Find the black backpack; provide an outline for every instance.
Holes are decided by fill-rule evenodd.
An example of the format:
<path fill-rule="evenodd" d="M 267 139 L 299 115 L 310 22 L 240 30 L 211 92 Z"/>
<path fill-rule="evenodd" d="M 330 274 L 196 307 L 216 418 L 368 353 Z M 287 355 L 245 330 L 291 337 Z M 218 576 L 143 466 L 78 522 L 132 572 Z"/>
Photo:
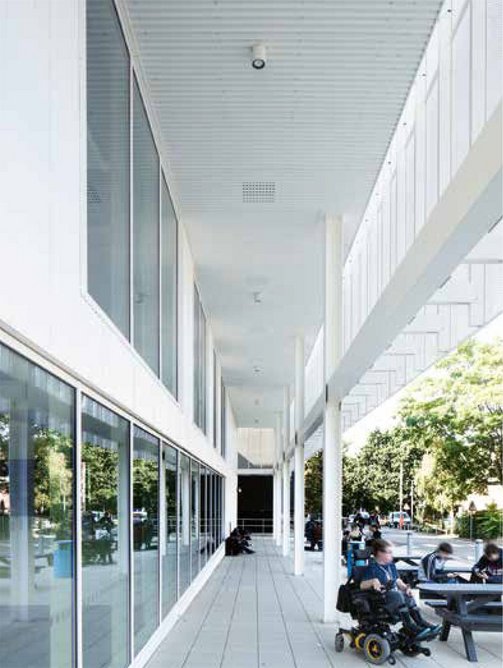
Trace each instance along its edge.
<path fill-rule="evenodd" d="M 336 607 L 338 611 L 345 613 L 350 612 L 351 608 L 351 585 L 348 583 L 342 584 L 339 588 Z"/>

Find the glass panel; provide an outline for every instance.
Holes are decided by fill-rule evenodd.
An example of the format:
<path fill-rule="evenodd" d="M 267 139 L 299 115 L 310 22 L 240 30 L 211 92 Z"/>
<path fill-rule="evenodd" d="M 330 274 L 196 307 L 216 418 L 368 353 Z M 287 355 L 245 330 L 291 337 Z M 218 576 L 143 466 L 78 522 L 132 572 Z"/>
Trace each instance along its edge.
<path fill-rule="evenodd" d="M 200 466 L 200 531 L 200 553 L 201 569 L 206 564 L 207 560 L 208 546 L 207 519 L 207 471 L 204 466 Z"/>
<path fill-rule="evenodd" d="M 162 369 L 161 373 L 162 381 L 175 397 L 177 393 L 177 269 L 177 223 L 167 186 L 163 177 L 162 181 L 161 226 L 161 314 Z"/>
<path fill-rule="evenodd" d="M 226 435 L 227 437 L 226 428 L 226 395 L 225 386 L 223 382 L 221 382 L 221 427 L 220 431 L 221 445 L 221 453 L 222 457 L 226 457 Z"/>
<path fill-rule="evenodd" d="M 128 665 L 129 587 L 129 422 L 87 397 L 83 397 L 82 408 L 82 571 L 83 627 L 83 665 L 89 668 L 120 668 Z"/>
<path fill-rule="evenodd" d="M 165 507 L 166 519 L 165 542 L 162 558 L 162 585 L 163 589 L 162 604 L 162 614 L 164 618 L 177 600 L 177 595 L 177 479 L 177 451 L 172 447 L 165 445 L 164 450 L 165 457 L 164 461 L 165 471 Z"/>
<path fill-rule="evenodd" d="M 216 547 L 218 548 L 221 542 L 221 478 L 218 474 L 216 477 Z"/>
<path fill-rule="evenodd" d="M 215 509 L 214 486 L 214 473 L 210 471 L 209 474 L 209 512 L 210 522 L 209 531 L 210 535 L 209 548 L 209 555 L 213 554 L 215 550 L 215 532 L 214 528 L 215 524 Z"/>
<path fill-rule="evenodd" d="M 192 564 L 191 579 L 194 579 L 199 571 L 199 552 L 200 550 L 199 541 L 199 465 L 196 461 L 191 461 L 191 540 Z"/>
<path fill-rule="evenodd" d="M 213 374 L 212 389 L 213 411 L 212 410 L 213 418 L 212 416 L 213 424 L 213 444 L 216 449 L 217 445 L 217 402 L 217 395 L 218 391 L 217 382 L 217 360 L 216 353 L 217 352 L 213 351 Z"/>
<path fill-rule="evenodd" d="M 191 560 L 190 557 L 190 459 L 185 455 L 180 452 L 179 481 L 179 493 L 180 513 L 178 526 L 179 530 L 178 545 L 179 543 L 179 590 L 180 596 L 187 588 L 191 580 L 190 571 Z"/>
<path fill-rule="evenodd" d="M 73 665 L 74 536 L 73 515 L 74 480 L 73 475 L 75 405 L 73 389 L 0 344 L 0 667 L 5 668 L 66 668 Z"/>
<path fill-rule="evenodd" d="M 129 58 L 112 0 L 87 0 L 87 251 L 88 291 L 127 338 L 130 330 L 129 288 L 130 284 L 129 271 L 130 246 L 129 241 L 130 161 Z"/>
<path fill-rule="evenodd" d="M 158 624 L 158 496 L 159 474 L 158 461 L 159 443 L 157 439 L 146 432 L 135 426 L 133 446 L 133 536 L 134 560 L 134 646 L 136 655 L 150 637 Z"/>
<path fill-rule="evenodd" d="M 157 375 L 159 371 L 159 162 L 154 142 L 138 85 L 135 79 L 133 98 L 133 285 L 134 313 L 133 336 L 134 346 Z"/>
<path fill-rule="evenodd" d="M 197 289 L 194 285 L 194 422 L 206 433 L 206 321 Z"/>

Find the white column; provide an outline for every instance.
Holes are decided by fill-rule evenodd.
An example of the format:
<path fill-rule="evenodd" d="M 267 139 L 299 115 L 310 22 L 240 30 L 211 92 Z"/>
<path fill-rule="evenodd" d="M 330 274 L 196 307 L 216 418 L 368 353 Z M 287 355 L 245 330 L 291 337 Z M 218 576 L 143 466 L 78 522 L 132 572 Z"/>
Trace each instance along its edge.
<path fill-rule="evenodd" d="M 290 420 L 289 416 L 290 398 L 290 393 L 288 385 L 285 389 L 285 393 L 283 417 L 283 473 L 282 480 L 283 484 L 282 505 L 282 518 L 283 522 L 282 539 L 283 545 L 282 552 L 283 556 L 287 556 L 290 551 L 290 476 L 289 463 L 287 457 L 287 453 L 289 448 L 290 438 Z"/>
<path fill-rule="evenodd" d="M 304 416 L 304 337 L 298 336 L 295 343 L 295 431 L 296 435 L 295 442 L 295 482 L 294 515 L 294 575 L 303 575 L 304 565 L 304 452 L 303 422 Z"/>
<path fill-rule="evenodd" d="M 275 442 L 275 455 L 273 479 L 273 519 L 274 537 L 275 543 L 278 547 L 282 545 L 281 534 L 282 525 L 281 522 L 281 479 L 282 473 L 281 460 L 282 442 L 281 415 L 279 412 L 276 417 Z"/>
<path fill-rule="evenodd" d="M 341 412 L 341 397 L 334 393 L 326 397 L 324 420 L 323 491 L 323 553 L 324 575 L 324 622 L 335 622 L 337 617 L 336 608 L 337 591 L 341 580 L 342 473 Z M 326 217 L 325 257 L 325 307 L 324 330 L 324 360 L 325 388 L 328 382 L 340 359 L 342 343 L 342 221 L 338 218 Z"/>

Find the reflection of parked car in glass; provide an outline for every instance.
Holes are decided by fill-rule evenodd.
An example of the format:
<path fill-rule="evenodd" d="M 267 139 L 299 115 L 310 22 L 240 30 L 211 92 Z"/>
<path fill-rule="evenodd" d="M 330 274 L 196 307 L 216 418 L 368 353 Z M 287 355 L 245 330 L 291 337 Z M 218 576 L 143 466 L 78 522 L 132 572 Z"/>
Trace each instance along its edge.
<path fill-rule="evenodd" d="M 404 511 L 401 512 L 402 518 L 402 523 L 400 520 L 400 511 L 390 512 L 388 519 L 388 525 L 395 528 L 402 526 L 406 528 L 410 528 L 411 523 L 411 519 L 408 513 Z"/>

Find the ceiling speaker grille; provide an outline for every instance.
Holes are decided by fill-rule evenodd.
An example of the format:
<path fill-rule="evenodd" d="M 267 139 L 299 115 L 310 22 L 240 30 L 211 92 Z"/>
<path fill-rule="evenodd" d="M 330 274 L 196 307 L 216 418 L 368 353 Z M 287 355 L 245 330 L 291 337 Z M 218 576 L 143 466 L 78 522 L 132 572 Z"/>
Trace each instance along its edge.
<path fill-rule="evenodd" d="M 267 203 L 274 203 L 276 195 L 276 186 L 275 182 L 243 182 L 242 187 L 242 195 L 243 203 L 256 203 L 260 204 Z"/>

